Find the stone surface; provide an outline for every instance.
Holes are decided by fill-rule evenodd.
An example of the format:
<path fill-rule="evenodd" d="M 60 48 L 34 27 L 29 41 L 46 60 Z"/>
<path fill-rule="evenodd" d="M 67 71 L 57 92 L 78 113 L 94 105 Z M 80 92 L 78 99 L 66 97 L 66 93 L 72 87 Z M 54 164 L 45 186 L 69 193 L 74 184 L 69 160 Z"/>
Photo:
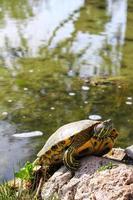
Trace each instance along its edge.
<path fill-rule="evenodd" d="M 133 145 L 130 146 L 125 149 L 125 153 L 131 158 L 133 159 Z"/>
<path fill-rule="evenodd" d="M 104 155 L 105 158 L 109 158 L 114 160 L 121 161 L 123 160 L 126 154 L 125 150 L 121 148 L 113 148 L 109 153 Z"/>
<path fill-rule="evenodd" d="M 133 200 L 133 166 L 123 164 L 119 162 L 111 161 L 110 159 L 92 156 L 81 159 L 81 166 L 76 172 L 74 176 L 63 166 L 57 171 L 53 175 L 47 182 L 43 185 L 41 194 L 44 200 L 50 199 L 48 198 L 55 193 L 58 193 L 59 199 L 64 200 Z"/>

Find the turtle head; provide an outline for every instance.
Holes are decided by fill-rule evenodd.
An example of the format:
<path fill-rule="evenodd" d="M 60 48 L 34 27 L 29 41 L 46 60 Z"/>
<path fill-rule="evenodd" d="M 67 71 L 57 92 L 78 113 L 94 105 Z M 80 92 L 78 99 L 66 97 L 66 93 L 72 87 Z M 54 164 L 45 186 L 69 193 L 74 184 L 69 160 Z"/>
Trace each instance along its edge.
<path fill-rule="evenodd" d="M 113 124 L 111 119 L 107 119 L 109 120 L 106 120 L 98 124 L 94 127 L 94 136 L 98 137 L 99 138 L 104 138 L 110 136 L 113 129 Z"/>

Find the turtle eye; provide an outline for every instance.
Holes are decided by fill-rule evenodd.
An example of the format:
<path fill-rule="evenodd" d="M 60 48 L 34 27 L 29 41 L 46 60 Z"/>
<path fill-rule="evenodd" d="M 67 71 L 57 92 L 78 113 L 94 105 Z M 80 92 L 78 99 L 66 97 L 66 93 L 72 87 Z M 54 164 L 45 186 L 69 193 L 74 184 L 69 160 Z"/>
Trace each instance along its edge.
<path fill-rule="evenodd" d="M 107 123 L 112 123 L 112 121 L 113 120 L 109 119 L 103 122 Z"/>

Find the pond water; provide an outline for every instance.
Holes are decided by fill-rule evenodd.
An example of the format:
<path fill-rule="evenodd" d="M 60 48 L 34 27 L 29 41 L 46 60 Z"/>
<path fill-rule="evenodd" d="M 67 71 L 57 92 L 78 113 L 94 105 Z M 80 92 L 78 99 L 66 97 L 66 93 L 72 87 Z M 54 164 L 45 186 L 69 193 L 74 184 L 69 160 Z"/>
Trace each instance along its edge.
<path fill-rule="evenodd" d="M 88 118 L 96 115 L 103 120 L 110 118 L 113 120 L 115 127 L 121 132 L 115 145 L 121 147 L 127 147 L 133 143 L 133 72 L 132 67 L 133 37 L 133 28 L 132 24 L 133 18 L 133 1 L 121 0 L 106 0 L 102 1 L 96 0 L 37 0 L 17 0 L 11 1 L 5 0 L 0 2 L 0 105 L 0 180 L 10 179 L 15 171 L 28 160 L 32 161 L 36 158 L 36 154 L 44 144 L 46 140 L 57 128 L 66 123 Z M 31 131 L 43 131 L 43 136 L 32 138 L 13 138 L 13 133 L 29 132 Z"/>

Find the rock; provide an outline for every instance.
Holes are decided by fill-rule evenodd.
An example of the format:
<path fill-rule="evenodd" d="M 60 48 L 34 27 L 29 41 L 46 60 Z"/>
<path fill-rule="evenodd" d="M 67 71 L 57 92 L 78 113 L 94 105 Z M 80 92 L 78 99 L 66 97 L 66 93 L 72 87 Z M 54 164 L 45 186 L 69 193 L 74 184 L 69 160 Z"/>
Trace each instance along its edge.
<path fill-rule="evenodd" d="M 125 153 L 131 158 L 133 159 L 133 145 L 130 146 L 125 149 Z"/>
<path fill-rule="evenodd" d="M 75 173 L 73 177 L 71 172 L 67 170 L 64 166 L 54 173 L 52 177 L 45 183 L 43 185 L 41 193 L 43 200 L 47 200 L 54 194 L 58 193 L 59 199 L 64 200 L 133 200 L 133 166 L 110 160 L 110 159 L 99 157 L 92 156 L 86 157 L 81 159 L 81 166 Z"/>
<path fill-rule="evenodd" d="M 104 155 L 104 157 L 116 160 L 121 161 L 123 160 L 126 154 L 125 150 L 121 148 L 113 148 L 109 153 Z"/>

